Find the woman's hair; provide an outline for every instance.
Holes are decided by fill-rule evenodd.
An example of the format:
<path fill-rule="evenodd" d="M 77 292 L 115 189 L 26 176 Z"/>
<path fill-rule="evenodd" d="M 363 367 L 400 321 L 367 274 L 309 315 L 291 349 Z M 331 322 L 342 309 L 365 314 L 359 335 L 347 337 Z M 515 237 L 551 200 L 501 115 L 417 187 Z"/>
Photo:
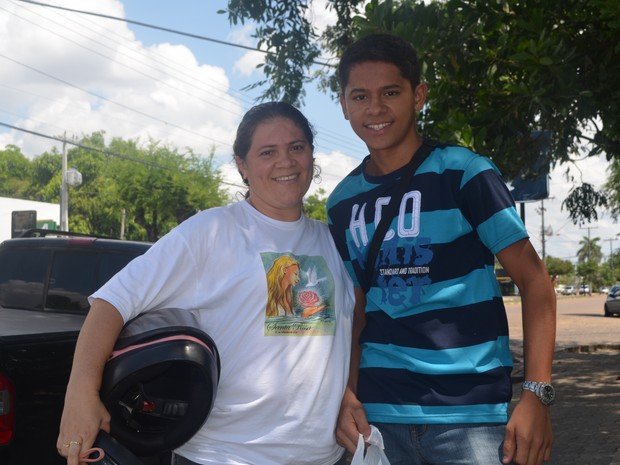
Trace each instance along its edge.
<path fill-rule="evenodd" d="M 404 78 L 410 81 L 413 90 L 420 82 L 420 66 L 416 51 L 410 43 L 401 38 L 394 35 L 383 33 L 376 33 L 361 38 L 346 48 L 340 60 L 338 68 L 338 77 L 340 85 L 340 89 L 343 94 L 348 81 L 351 68 L 358 64 L 368 62 L 382 62 L 392 64 L 398 68 Z"/>
<path fill-rule="evenodd" d="M 252 142 L 253 135 L 257 127 L 264 122 L 271 119 L 280 118 L 286 118 L 290 120 L 303 131 L 308 142 L 314 151 L 314 131 L 311 125 L 303 113 L 293 106 L 284 102 L 267 102 L 255 106 L 248 110 L 242 119 L 238 127 L 235 140 L 233 146 L 234 155 L 243 160 L 245 160 Z"/>
<path fill-rule="evenodd" d="M 299 267 L 299 263 L 291 257 L 287 255 L 283 255 L 275 260 L 267 274 L 268 296 L 268 300 L 266 308 L 266 316 L 270 317 L 279 315 L 279 309 L 282 308 L 287 315 L 293 315 L 293 283 L 283 283 L 284 278 L 288 269 L 292 266 Z"/>

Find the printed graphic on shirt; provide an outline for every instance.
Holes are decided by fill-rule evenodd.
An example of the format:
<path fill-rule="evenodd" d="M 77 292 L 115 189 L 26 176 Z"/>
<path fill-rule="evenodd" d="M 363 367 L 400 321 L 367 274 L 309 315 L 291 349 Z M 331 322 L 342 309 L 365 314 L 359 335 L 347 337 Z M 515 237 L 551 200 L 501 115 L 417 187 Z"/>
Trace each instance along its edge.
<path fill-rule="evenodd" d="M 333 335 L 335 331 L 335 287 L 333 277 L 323 257 L 315 256 L 273 253 L 262 253 L 261 257 L 265 268 L 268 291 L 267 304 L 265 311 L 265 336 L 312 336 Z"/>
<path fill-rule="evenodd" d="M 422 286 L 431 283 L 429 276 L 433 253 L 430 247 L 430 239 L 420 236 L 420 223 L 421 193 L 417 191 L 411 191 L 404 195 L 400 203 L 399 212 L 392 225 L 387 231 L 377 258 L 375 274 L 376 281 L 373 285 L 381 290 L 381 304 L 387 304 L 391 306 L 400 305 L 404 303 L 416 304 L 420 301 Z M 365 202 L 361 205 L 353 204 L 351 212 L 351 219 L 349 223 L 349 233 L 354 242 L 349 245 L 355 251 L 352 255 L 360 258 L 363 270 L 370 240 L 368 236 L 368 227 L 364 215 L 367 206 Z M 390 201 L 390 197 L 378 197 L 375 202 L 374 231 L 381 220 L 382 207 L 386 206 Z"/>

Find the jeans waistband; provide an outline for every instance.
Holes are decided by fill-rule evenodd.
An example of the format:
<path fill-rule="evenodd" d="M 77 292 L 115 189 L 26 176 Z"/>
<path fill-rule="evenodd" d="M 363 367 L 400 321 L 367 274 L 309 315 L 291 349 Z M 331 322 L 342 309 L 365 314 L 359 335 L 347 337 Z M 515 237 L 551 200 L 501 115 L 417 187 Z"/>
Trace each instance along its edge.
<path fill-rule="evenodd" d="M 182 456 L 177 454 L 173 454 L 172 457 L 172 465 L 200 465 Z"/>

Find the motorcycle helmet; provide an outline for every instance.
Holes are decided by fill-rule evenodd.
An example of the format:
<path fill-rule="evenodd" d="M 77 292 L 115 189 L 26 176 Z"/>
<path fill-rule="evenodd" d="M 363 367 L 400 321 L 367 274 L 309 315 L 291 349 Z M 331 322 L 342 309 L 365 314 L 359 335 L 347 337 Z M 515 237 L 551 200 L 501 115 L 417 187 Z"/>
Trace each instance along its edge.
<path fill-rule="evenodd" d="M 112 354 L 105 366 L 100 393 L 101 399 L 111 415 L 111 436 L 137 456 L 155 456 L 178 447 L 191 438 L 203 425 L 212 409 L 219 380 L 220 362 L 217 348 L 211 337 L 199 329 L 199 315 L 196 311 L 179 309 L 160 309 L 146 312 L 126 324 L 120 334 Z"/>

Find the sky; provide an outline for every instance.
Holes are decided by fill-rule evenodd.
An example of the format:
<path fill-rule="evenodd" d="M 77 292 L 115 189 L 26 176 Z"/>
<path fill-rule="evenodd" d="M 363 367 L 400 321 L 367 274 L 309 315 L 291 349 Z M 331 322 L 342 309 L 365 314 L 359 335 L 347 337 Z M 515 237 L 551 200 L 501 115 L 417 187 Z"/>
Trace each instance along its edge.
<path fill-rule="evenodd" d="M 237 172 L 232 163 L 231 146 L 240 117 L 256 102 L 259 92 L 243 89 L 263 77 L 256 65 L 261 61 L 261 53 L 202 39 L 194 38 L 116 20 L 51 8 L 15 0 L 0 0 L 0 122 L 23 130 L 13 129 L 0 124 L 0 149 L 12 143 L 31 158 L 55 147 L 61 151 L 62 143 L 42 136 L 78 138 L 104 130 L 107 142 L 113 137 L 136 139 L 145 144 L 154 139 L 184 152 L 189 148 L 196 154 L 207 155 L 215 150 L 215 161 L 233 195 L 244 191 Z M 42 3 L 122 18 L 221 41 L 253 47 L 252 25 L 230 25 L 226 15 L 216 13 L 226 8 L 226 0 L 41 0 Z M 605 257 L 620 247 L 620 226 L 603 213 L 597 222 L 578 226 L 571 222 L 562 204 L 572 185 L 565 181 L 565 165 L 550 172 L 550 199 L 526 203 L 524 220 L 534 246 L 542 256 L 541 232 L 544 206 L 544 225 L 553 232 L 545 238 L 545 255 L 574 261 L 583 237 L 598 238 Z M 338 103 L 330 96 L 319 91 L 315 82 L 306 85 L 305 103 L 301 109 L 316 129 L 316 158 L 322 170 L 321 183 L 311 186 L 310 194 L 320 187 L 330 192 L 341 178 L 357 165 L 367 152 L 344 119 Z M 599 187 L 605 182 L 607 162 L 602 157 L 579 162 L 569 170 L 579 180 Z M 325 6 L 327 0 L 314 0 L 310 18 L 319 32 L 336 18 Z"/>

